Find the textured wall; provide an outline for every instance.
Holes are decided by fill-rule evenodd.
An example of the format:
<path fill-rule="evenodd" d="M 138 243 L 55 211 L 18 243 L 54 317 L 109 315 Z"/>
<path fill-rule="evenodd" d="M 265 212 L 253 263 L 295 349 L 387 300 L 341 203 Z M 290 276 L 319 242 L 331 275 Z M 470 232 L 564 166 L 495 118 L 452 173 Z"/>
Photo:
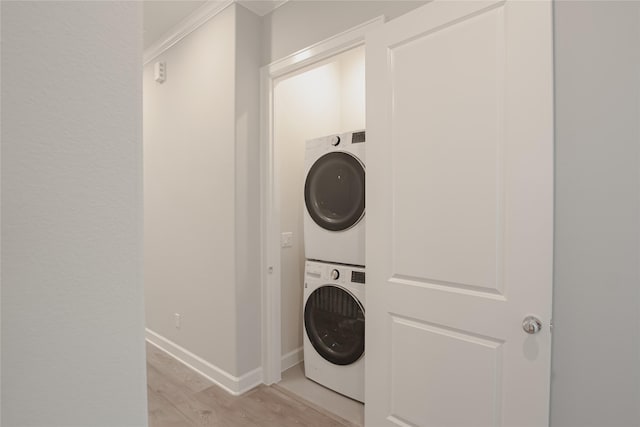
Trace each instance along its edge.
<path fill-rule="evenodd" d="M 2 2 L 2 352 L 2 426 L 145 426 L 147 421 L 142 288 L 142 200 L 141 9 L 138 2 Z"/>
<path fill-rule="evenodd" d="M 592 426 L 627 427 L 640 425 L 640 254 L 640 8 L 638 2 L 559 2 L 555 3 L 556 141 L 556 212 L 553 351 L 552 370 L 551 424 L 555 427 L 583 427 Z"/>

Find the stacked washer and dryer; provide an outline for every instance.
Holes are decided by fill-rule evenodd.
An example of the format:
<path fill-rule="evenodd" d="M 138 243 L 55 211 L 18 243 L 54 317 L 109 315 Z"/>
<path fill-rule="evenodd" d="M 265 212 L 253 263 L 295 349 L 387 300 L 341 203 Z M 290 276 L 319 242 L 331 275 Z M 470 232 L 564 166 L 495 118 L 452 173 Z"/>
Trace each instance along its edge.
<path fill-rule="evenodd" d="M 365 276 L 365 131 L 356 131 L 306 141 L 304 201 L 304 241 L 306 262 L 303 299 L 304 345 L 305 375 L 310 379 L 339 393 L 359 401 L 364 402 Z"/>

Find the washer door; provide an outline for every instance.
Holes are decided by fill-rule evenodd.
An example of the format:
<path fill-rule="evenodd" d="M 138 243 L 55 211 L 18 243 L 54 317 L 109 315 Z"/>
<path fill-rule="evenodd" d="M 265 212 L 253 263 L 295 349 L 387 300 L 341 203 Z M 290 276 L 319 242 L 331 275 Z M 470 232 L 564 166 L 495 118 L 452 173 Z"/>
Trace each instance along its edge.
<path fill-rule="evenodd" d="M 348 365 L 358 360 L 364 352 L 365 323 L 364 310 L 356 298 L 351 294 L 342 288 L 330 285 L 326 285 L 316 289 L 309 297 L 305 305 L 304 316 L 306 333 L 315 350 L 326 360 L 337 365 Z"/>
<path fill-rule="evenodd" d="M 334 231 L 346 230 L 356 224 L 363 217 L 365 209 L 365 169 L 359 160 L 351 154 L 344 152 L 332 152 L 320 157 L 312 166 L 307 174 L 304 193 L 306 208 L 313 220 L 321 227 L 327 230 Z"/>

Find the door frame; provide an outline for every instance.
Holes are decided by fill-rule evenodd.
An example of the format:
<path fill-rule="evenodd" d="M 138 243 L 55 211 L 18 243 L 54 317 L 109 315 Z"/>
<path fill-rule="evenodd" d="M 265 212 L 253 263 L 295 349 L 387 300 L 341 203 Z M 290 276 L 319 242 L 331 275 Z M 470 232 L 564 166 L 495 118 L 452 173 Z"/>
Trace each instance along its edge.
<path fill-rule="evenodd" d="M 280 205 L 280 193 L 274 161 L 275 144 L 274 137 L 274 96 L 275 80 L 313 64 L 324 60 L 353 48 L 364 45 L 366 33 L 384 24 L 385 16 L 379 16 L 345 31 L 262 67 L 260 71 L 260 227 L 260 256 L 261 308 L 262 361 L 263 381 L 266 385 L 276 383 L 281 379 L 281 306 Z"/>

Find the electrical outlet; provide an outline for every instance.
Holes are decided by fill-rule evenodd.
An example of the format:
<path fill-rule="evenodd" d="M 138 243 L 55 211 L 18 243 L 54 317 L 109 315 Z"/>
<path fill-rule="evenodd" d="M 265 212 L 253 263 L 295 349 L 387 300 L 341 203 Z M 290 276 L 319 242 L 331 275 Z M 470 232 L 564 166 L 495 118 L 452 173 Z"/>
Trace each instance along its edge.
<path fill-rule="evenodd" d="M 178 313 L 176 313 L 174 314 L 175 326 L 178 329 L 182 328 L 181 327 L 181 315 Z"/>
<path fill-rule="evenodd" d="M 293 233 L 291 232 L 283 232 L 281 235 L 281 247 L 283 248 L 292 247 L 293 245 Z"/>

